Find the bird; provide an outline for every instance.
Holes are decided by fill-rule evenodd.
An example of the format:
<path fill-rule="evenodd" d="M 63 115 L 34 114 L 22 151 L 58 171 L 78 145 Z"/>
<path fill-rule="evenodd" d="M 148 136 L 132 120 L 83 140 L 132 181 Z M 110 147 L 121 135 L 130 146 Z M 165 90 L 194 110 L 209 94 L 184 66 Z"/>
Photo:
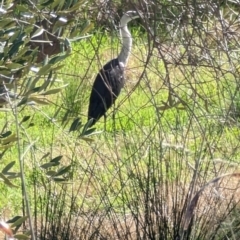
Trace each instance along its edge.
<path fill-rule="evenodd" d="M 128 61 L 132 46 L 132 37 L 127 25 L 131 20 L 135 19 L 140 17 L 136 11 L 127 11 L 121 18 L 119 27 L 120 31 L 120 35 L 122 42 L 122 47 L 120 52 L 117 58 L 111 60 L 104 65 L 97 75 L 93 84 L 90 96 L 89 102 L 88 115 L 88 119 L 89 127 L 92 127 L 103 115 L 106 123 L 106 113 L 109 108 L 114 104 L 121 91 L 125 83 L 124 78 L 124 72 Z"/>

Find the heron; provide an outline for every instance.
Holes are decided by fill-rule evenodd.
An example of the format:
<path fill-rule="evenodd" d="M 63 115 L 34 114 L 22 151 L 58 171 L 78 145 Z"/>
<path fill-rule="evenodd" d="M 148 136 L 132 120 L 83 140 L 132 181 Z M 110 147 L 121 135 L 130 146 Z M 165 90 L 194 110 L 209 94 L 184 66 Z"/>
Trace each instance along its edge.
<path fill-rule="evenodd" d="M 88 122 L 91 118 L 92 120 L 89 127 L 93 126 L 103 115 L 106 123 L 106 113 L 109 108 L 114 104 L 122 89 L 124 85 L 124 72 L 128 61 L 132 46 L 132 37 L 127 25 L 130 21 L 139 17 L 139 14 L 135 11 L 127 11 L 122 17 L 120 21 L 120 36 L 122 40 L 122 47 L 120 52 L 117 58 L 111 60 L 104 65 L 97 75 L 93 85 L 91 93 L 89 102 L 88 117 Z"/>

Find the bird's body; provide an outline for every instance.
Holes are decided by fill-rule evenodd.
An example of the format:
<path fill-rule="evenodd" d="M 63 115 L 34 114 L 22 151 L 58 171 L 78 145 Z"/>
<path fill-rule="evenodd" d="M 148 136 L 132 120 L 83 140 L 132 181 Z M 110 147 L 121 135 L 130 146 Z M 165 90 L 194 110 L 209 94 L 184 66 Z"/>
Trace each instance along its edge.
<path fill-rule="evenodd" d="M 122 38 L 122 43 L 123 45 L 120 53 L 117 58 L 110 61 L 106 64 L 103 67 L 99 72 L 97 76 L 93 85 L 92 90 L 90 97 L 88 113 L 88 120 L 93 119 L 91 125 L 91 126 L 95 124 L 102 116 L 105 116 L 106 111 L 112 106 L 119 95 L 124 85 L 124 70 L 126 66 L 131 49 L 132 45 L 132 38 L 130 33 L 127 27 L 127 23 L 133 19 L 139 17 L 135 11 L 130 11 L 125 13 L 121 19 L 120 24 L 120 34 Z"/>
<path fill-rule="evenodd" d="M 92 125 L 93 124 L 104 115 L 109 108 L 113 105 L 116 99 L 119 95 L 124 84 L 124 69 L 123 71 L 124 66 L 119 63 L 118 59 L 114 59 L 107 63 L 100 71 L 97 76 L 93 85 L 92 92 L 91 92 L 89 108 L 88 113 L 88 120 L 93 119 Z"/>

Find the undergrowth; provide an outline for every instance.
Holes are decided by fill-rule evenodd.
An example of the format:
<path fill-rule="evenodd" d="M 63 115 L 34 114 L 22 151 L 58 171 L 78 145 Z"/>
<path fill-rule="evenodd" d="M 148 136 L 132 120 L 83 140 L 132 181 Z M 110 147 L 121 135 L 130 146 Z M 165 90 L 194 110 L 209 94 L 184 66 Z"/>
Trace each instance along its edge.
<path fill-rule="evenodd" d="M 88 132 L 84 127 L 87 120 L 88 101 L 92 85 L 98 71 L 105 62 L 117 56 L 120 45 L 118 37 L 99 32 L 73 45 L 73 52 L 64 62 L 64 67 L 58 71 L 56 86 L 65 83 L 69 84 L 58 96 L 51 99 L 53 104 L 41 107 L 29 106 L 17 114 L 20 121 L 28 114 L 32 117 L 18 124 L 21 134 L 21 149 L 24 154 L 24 169 L 34 220 L 35 231 L 39 239 L 200 239 L 237 239 L 240 233 L 238 216 L 239 208 L 239 103 L 238 63 L 236 59 L 229 62 L 227 55 L 214 53 L 211 45 L 209 52 L 214 62 L 210 58 L 200 59 L 203 55 L 195 55 L 200 58 L 193 59 L 186 55 L 192 53 L 187 46 L 181 43 L 182 37 L 174 34 L 173 42 L 180 42 L 174 46 L 169 40 L 158 47 L 148 41 L 151 30 L 146 35 L 138 30 L 133 31 L 134 45 L 126 71 L 126 84 L 115 104 L 107 113 L 106 130 L 102 119 Z M 5 185 L 0 185 L 2 215 L 8 218 L 13 215 L 22 214 L 21 188 L 10 189 Z M 15 144 L 1 157 L 0 170 L 19 155 Z M 1 115 L 1 124 L 9 124 L 2 133 L 6 132 L 14 118 L 12 111 Z M 187 33 L 180 29 L 181 34 L 197 34 L 192 27 Z M 189 39 L 189 46 L 194 39 L 200 45 L 201 38 Z M 10 171 L 18 171 L 18 163 Z M 20 180 L 15 180 L 15 185 L 20 185 Z"/>

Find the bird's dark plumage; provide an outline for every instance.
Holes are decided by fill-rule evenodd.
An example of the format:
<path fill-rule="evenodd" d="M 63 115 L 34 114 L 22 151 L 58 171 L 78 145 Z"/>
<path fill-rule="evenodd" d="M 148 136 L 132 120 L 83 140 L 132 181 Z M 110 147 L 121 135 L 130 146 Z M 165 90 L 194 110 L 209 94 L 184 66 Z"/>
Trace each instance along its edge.
<path fill-rule="evenodd" d="M 134 19 L 139 17 L 136 11 L 127 11 L 122 17 L 120 21 L 120 33 L 122 40 L 122 46 L 121 51 L 117 58 L 110 61 L 101 69 L 97 76 L 93 85 L 92 91 L 90 97 L 89 107 L 88 114 L 88 120 L 93 119 L 93 120 L 90 126 L 94 125 L 102 116 L 105 116 L 106 111 L 113 105 L 121 90 L 124 85 L 124 69 L 126 66 L 131 49 L 132 43 L 132 38 L 130 33 L 127 27 L 127 23 Z"/>
<path fill-rule="evenodd" d="M 124 65 L 117 60 L 119 59 L 113 59 L 104 66 L 100 71 L 97 76 L 93 85 L 92 90 L 90 97 L 90 100 L 88 112 L 88 120 L 93 119 L 92 125 L 94 125 L 106 112 L 113 104 L 120 93 L 121 90 L 124 85 Z"/>

